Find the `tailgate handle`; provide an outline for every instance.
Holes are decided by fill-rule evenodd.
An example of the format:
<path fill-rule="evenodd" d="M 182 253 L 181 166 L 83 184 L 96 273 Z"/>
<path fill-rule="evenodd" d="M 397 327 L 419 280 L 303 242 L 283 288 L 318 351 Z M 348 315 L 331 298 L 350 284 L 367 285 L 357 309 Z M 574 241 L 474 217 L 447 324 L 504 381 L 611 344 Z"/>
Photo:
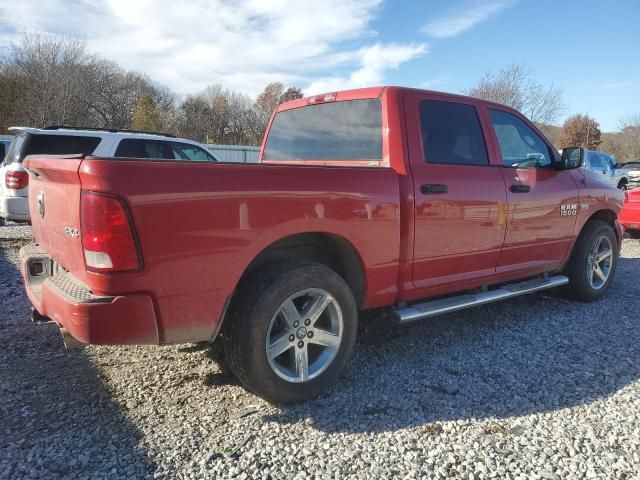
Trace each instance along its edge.
<path fill-rule="evenodd" d="M 530 192 L 531 188 L 529 185 L 515 184 L 516 185 L 511 185 L 510 190 L 511 192 L 516 193 L 525 193 Z"/>
<path fill-rule="evenodd" d="M 421 187 L 421 192 L 424 194 L 431 194 L 448 193 L 448 186 L 443 184 L 423 184 Z"/>

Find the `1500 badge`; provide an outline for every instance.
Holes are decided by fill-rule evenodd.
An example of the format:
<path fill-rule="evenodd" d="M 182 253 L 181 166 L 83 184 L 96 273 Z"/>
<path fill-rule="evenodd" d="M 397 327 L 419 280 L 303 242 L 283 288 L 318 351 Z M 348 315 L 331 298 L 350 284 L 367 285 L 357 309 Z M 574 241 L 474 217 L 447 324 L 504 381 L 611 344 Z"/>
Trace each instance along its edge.
<path fill-rule="evenodd" d="M 578 205 L 576 204 L 563 204 L 565 205 L 561 205 L 561 210 L 560 215 L 563 216 L 573 216 L 577 215 Z"/>

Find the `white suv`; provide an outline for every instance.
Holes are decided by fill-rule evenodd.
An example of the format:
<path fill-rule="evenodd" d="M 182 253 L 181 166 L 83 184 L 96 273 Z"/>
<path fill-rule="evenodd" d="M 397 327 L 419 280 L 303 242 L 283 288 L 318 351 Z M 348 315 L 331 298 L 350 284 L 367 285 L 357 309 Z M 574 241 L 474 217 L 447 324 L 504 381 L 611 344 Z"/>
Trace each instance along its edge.
<path fill-rule="evenodd" d="M 18 127 L 12 127 L 8 130 L 15 135 L 6 155 L 0 166 L 0 225 L 9 220 L 26 222 L 30 220 L 28 205 L 28 175 L 22 165 L 24 158 L 29 155 L 38 154 L 64 155 L 69 154 L 81 154 L 102 157 L 116 157 L 214 162 L 218 160 L 199 143 L 165 134 L 156 134 L 126 130 L 88 129 L 52 126 L 41 129 Z"/>

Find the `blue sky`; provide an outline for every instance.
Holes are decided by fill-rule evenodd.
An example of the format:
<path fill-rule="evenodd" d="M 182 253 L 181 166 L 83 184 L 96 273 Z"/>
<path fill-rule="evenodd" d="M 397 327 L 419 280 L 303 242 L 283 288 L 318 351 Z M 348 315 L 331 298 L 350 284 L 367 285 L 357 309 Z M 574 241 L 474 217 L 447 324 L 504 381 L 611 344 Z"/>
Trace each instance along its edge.
<path fill-rule="evenodd" d="M 619 118 L 640 112 L 640 63 L 637 59 L 640 46 L 640 0 L 589 1 L 567 0 L 313 0 L 206 0 L 178 2 L 169 0 L 0 0 L 0 53 L 24 33 L 41 32 L 84 37 L 90 50 L 127 68 L 143 72 L 181 93 L 195 92 L 214 82 L 255 96 L 269 81 L 280 81 L 302 87 L 307 94 L 363 86 L 390 84 L 413 86 L 460 93 L 474 84 L 483 73 L 497 70 L 512 63 L 525 63 L 539 82 L 561 87 L 567 107 L 564 117 L 577 112 L 594 115 L 605 131 L 616 130 Z"/>

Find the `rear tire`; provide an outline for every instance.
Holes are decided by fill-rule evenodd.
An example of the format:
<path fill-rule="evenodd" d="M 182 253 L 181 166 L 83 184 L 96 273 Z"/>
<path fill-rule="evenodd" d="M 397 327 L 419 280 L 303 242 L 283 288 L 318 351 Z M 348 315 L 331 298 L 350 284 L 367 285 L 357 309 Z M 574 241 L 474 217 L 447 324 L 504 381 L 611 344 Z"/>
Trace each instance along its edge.
<path fill-rule="evenodd" d="M 348 285 L 337 273 L 321 264 L 310 262 L 293 262 L 269 266 L 252 275 L 239 289 L 223 328 L 225 352 L 231 370 L 247 389 L 273 403 L 284 404 L 302 401 L 316 396 L 330 385 L 344 368 L 352 352 L 356 337 L 358 316 L 354 297 Z"/>
<path fill-rule="evenodd" d="M 564 290 L 568 297 L 585 302 L 592 302 L 600 299 L 606 294 L 614 277 L 619 253 L 617 239 L 611 226 L 605 222 L 593 220 L 587 223 L 576 242 L 568 264 L 563 273 L 569 277 L 570 283 Z"/>

